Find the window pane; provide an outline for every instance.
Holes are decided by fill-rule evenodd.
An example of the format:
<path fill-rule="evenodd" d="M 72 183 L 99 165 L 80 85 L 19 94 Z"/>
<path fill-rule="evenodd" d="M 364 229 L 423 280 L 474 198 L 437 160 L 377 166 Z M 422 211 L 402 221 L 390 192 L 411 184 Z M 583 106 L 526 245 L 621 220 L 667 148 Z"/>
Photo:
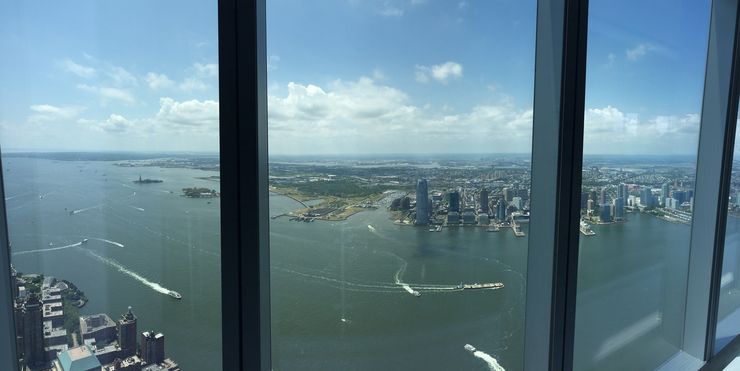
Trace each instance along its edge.
<path fill-rule="evenodd" d="M 271 294 L 272 362 L 275 370 L 439 370 L 522 369 L 523 362 L 524 293 L 528 226 L 536 1 L 488 2 L 387 1 L 327 1 L 271 0 L 267 2 Z"/>
<path fill-rule="evenodd" d="M 710 1 L 647 1 L 592 1 L 589 6 L 588 59 L 585 120 L 581 236 L 579 258 L 574 362 L 576 370 L 645 370 L 655 368 L 681 349 L 684 318 L 697 146 L 708 35 Z"/>
<path fill-rule="evenodd" d="M 719 352 L 736 336 L 740 333 L 740 292 L 738 282 L 740 278 L 740 159 L 737 155 L 740 151 L 738 139 L 736 135 L 730 187 L 730 196 L 728 212 L 720 289 L 718 320 L 716 331 L 715 353 Z"/>
<path fill-rule="evenodd" d="M 42 368 L 56 362 L 68 370 L 73 359 L 88 365 L 111 364 L 118 358 L 129 364 L 176 364 L 186 370 L 221 370 L 220 200 L 219 195 L 217 2 L 195 1 L 136 1 L 83 1 L 71 3 L 10 1 L 0 4 L 0 129 L 11 256 L 16 279 L 14 287 L 19 356 L 24 364 Z"/>

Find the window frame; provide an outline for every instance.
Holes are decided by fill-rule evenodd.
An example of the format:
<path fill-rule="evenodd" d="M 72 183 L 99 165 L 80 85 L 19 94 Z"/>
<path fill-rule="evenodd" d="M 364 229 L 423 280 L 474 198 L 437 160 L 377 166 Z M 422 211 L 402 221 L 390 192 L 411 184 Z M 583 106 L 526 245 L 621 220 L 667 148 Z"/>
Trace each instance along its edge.
<path fill-rule="evenodd" d="M 539 0 L 537 4 L 532 166 L 532 216 L 528 250 L 524 340 L 524 369 L 528 371 L 548 369 L 556 371 L 572 369 L 579 233 L 578 229 L 583 141 L 588 0 Z M 267 113 L 266 0 L 218 0 L 221 188 L 222 192 L 221 221 L 222 350 L 223 370 L 271 370 L 270 323 Z M 740 346 L 740 334 L 718 354 L 713 356 L 727 213 L 727 207 L 740 87 L 740 6 L 737 0 L 713 0 L 697 162 L 694 217 L 691 229 L 691 249 L 683 348 L 688 354 L 707 362 L 703 369 L 720 369 L 730 362 Z M 3 186 L 0 189 L 0 319 L 0 369 L 17 369 L 10 273 L 10 256 Z"/>

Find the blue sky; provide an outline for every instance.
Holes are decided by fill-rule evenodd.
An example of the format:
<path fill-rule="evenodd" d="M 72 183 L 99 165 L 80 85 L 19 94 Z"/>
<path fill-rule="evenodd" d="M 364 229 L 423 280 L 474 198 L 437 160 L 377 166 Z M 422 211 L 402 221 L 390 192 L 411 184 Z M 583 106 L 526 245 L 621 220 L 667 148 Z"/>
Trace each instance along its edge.
<path fill-rule="evenodd" d="M 268 0 L 269 149 L 273 154 L 476 152 L 530 152 L 531 138 L 536 2 L 524 0 Z M 215 151 L 218 147 L 217 17 L 215 1 L 87 1 L 71 5 L 52 2 L 16 2 L 0 6 L 0 47 L 4 56 L 0 61 L 0 142 L 5 150 L 164 150 Z M 600 1 L 590 3 L 585 153 L 692 154 L 696 152 L 709 18 L 709 1 Z"/>

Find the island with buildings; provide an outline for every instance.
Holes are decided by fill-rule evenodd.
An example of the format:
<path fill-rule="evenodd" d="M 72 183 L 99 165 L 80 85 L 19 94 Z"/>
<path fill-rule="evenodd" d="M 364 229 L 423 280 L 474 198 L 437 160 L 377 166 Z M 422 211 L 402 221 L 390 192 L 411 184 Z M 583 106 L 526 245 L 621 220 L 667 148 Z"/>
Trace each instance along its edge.
<path fill-rule="evenodd" d="M 199 187 L 193 187 L 189 188 L 183 188 L 182 191 L 183 196 L 190 198 L 215 198 L 220 196 L 220 194 L 217 190 Z"/>
<path fill-rule="evenodd" d="M 165 355 L 165 335 L 154 331 L 138 332 L 137 318 L 130 307 L 115 321 L 106 313 L 80 316 L 77 308 L 87 303 L 87 298 L 70 282 L 40 275 L 19 273 L 11 266 L 17 353 L 20 371 L 119 371 L 180 371 L 180 366 Z"/>

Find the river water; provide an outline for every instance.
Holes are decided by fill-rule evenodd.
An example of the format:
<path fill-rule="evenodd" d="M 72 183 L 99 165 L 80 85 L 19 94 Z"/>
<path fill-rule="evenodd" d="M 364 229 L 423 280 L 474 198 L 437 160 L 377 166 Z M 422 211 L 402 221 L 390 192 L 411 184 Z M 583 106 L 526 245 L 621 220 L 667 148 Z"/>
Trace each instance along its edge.
<path fill-rule="evenodd" d="M 270 221 L 271 284 L 273 365 L 275 370 L 515 370 L 522 369 L 527 237 L 515 237 L 511 231 L 490 232 L 478 227 L 445 228 L 442 232 L 428 232 L 426 228 L 394 225 L 384 208 L 362 212 L 340 222 L 293 222 L 282 216 Z M 219 199 L 190 199 L 180 196 L 180 188 L 198 186 L 218 189 L 218 183 L 197 178 L 218 174 L 200 170 L 116 167 L 110 162 L 55 161 L 12 157 L 4 159 L 6 196 L 14 265 L 22 272 L 47 274 L 72 281 L 91 299 L 82 314 L 106 312 L 115 319 L 131 305 L 139 319 L 139 331 L 151 329 L 165 333 L 167 354 L 187 370 L 220 370 L 221 323 Z M 648 369 L 657 366 L 679 348 L 684 307 L 690 227 L 631 212 L 626 223 L 593 227 L 597 236 L 581 238 L 577 308 L 575 365 L 578 370 Z M 270 194 L 270 215 L 277 215 L 300 207 L 294 200 Z M 506 287 L 498 290 L 456 290 L 457 284 L 501 281 Z M 139 177 L 165 179 L 164 183 L 137 185 L 131 182 Z M 184 295 L 180 302 L 164 294 L 173 289 Z M 476 353 L 464 349 L 466 343 L 476 347 Z M 85 237 L 89 243 L 72 247 Z M 404 285 L 422 296 L 410 295 Z"/>

